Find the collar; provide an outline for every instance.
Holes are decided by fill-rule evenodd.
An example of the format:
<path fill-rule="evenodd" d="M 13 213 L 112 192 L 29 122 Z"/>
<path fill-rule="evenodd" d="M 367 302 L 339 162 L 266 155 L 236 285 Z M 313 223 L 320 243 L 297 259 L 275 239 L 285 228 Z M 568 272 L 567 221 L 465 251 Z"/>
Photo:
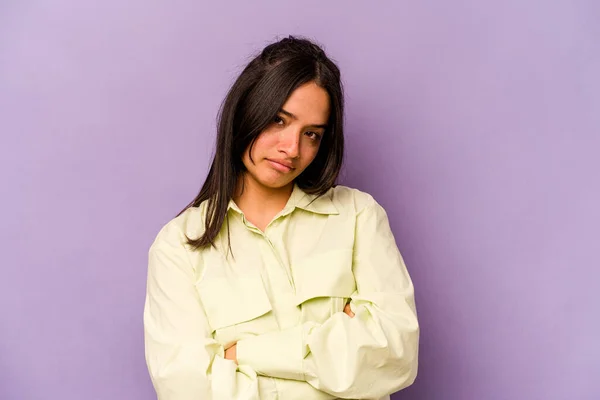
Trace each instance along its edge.
<path fill-rule="evenodd" d="M 285 215 L 291 213 L 296 207 L 312 213 L 328 215 L 335 215 L 340 213 L 333 203 L 331 190 L 319 197 L 313 194 L 309 194 L 305 192 L 294 182 L 294 188 L 285 206 L 279 215 Z M 230 209 L 240 214 L 244 214 L 234 201 L 231 198 L 228 205 L 228 210 Z"/>

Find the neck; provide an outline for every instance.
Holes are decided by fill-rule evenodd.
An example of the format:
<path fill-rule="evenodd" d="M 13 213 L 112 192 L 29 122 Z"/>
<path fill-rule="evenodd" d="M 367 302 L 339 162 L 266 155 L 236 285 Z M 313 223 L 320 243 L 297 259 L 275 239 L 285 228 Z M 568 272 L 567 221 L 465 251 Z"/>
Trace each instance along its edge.
<path fill-rule="evenodd" d="M 245 174 L 238 184 L 236 192 L 233 199 L 238 206 L 244 213 L 274 215 L 283 209 L 287 203 L 293 190 L 294 184 L 293 182 L 281 188 L 268 188 L 260 184 L 246 174 Z"/>

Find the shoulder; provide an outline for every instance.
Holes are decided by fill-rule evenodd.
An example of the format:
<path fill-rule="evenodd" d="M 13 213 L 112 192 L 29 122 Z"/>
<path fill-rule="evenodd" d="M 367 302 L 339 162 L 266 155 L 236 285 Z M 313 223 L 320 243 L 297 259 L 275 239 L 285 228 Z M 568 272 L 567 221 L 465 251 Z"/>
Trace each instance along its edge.
<path fill-rule="evenodd" d="M 369 208 L 378 206 L 377 202 L 372 195 L 368 193 L 355 188 L 341 185 L 338 185 L 329 190 L 329 194 L 333 202 L 340 212 L 357 214 Z"/>
<path fill-rule="evenodd" d="M 165 245 L 187 247 L 187 238 L 194 239 L 199 238 L 203 234 L 205 229 L 204 224 L 204 220 L 206 201 L 197 207 L 190 207 L 174 218 L 164 224 L 157 234 L 151 246 L 151 249 L 161 245 Z"/>

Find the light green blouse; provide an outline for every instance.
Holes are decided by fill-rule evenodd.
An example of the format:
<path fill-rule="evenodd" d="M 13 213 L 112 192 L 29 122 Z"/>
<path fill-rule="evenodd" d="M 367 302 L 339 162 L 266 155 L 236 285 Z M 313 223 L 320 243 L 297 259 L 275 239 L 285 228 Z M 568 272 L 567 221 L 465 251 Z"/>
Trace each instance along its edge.
<path fill-rule="evenodd" d="M 186 236 L 197 239 L 204 231 L 205 204 L 189 209 L 162 227 L 149 251 L 149 266 L 144 316 L 146 360 L 153 384 L 160 400 L 200 400 L 205 399 L 252 400 L 370 399 L 382 398 L 411 384 L 417 374 L 419 331 L 412 283 L 396 244 L 384 209 L 367 193 L 339 185 L 317 199 L 295 186 L 287 205 L 273 219 L 263 232 L 250 223 L 232 200 L 229 205 L 228 220 L 216 239 L 216 246 L 194 251 L 185 244 Z M 224 358 L 224 349 L 236 341 L 238 364 Z M 352 319 L 342 311 L 348 299 L 355 315 Z M 227 224 L 233 252 L 228 251 Z"/>

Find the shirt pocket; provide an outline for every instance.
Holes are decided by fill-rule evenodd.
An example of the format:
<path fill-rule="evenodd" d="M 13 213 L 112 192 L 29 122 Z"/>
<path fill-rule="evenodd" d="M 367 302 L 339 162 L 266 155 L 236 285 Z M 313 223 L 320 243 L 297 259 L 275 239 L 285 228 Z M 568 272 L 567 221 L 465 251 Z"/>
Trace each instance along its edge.
<path fill-rule="evenodd" d="M 257 335 L 277 329 L 277 324 L 272 314 L 272 308 L 259 273 L 249 273 L 239 276 L 226 278 L 222 277 L 203 280 L 195 284 L 215 339 L 225 344 L 239 340 L 246 336 Z"/>
<path fill-rule="evenodd" d="M 296 305 L 301 307 L 302 315 L 302 322 L 311 321 L 323 323 L 332 315 L 343 310 L 346 303 L 356 289 L 356 285 L 352 269 L 352 249 L 346 250 L 334 250 L 310 256 L 294 265 L 293 271 L 296 288 Z"/>

